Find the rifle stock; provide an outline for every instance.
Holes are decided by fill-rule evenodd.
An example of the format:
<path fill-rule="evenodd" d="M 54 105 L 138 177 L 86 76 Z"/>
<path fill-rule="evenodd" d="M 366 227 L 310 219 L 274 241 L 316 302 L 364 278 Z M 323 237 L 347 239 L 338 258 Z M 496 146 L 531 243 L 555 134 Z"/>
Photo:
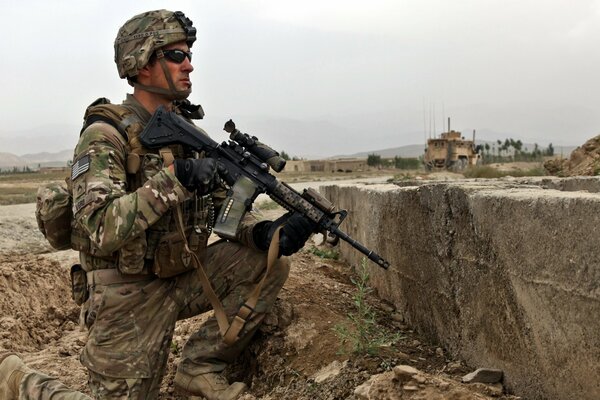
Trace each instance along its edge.
<path fill-rule="evenodd" d="M 320 230 L 327 231 L 345 241 L 385 270 L 389 267 L 389 263 L 377 254 L 364 246 L 338 228 L 347 215 L 345 210 L 335 211 L 334 205 L 313 189 L 307 189 L 301 194 L 285 183 L 280 181 L 269 172 L 270 167 L 280 171 L 285 164 L 276 152 L 269 147 L 238 131 L 232 121 L 228 121 L 225 130 L 231 133 L 232 140 L 220 144 L 210 138 L 206 132 L 187 121 L 176 113 L 167 111 L 162 105 L 156 111 L 147 125 L 140 135 L 140 141 L 146 148 L 160 148 L 175 144 L 187 146 L 216 160 L 225 168 L 226 174 L 223 178 L 230 187 L 227 198 L 220 211 L 215 223 L 214 232 L 226 238 L 234 238 L 241 220 L 259 194 L 265 193 L 278 204 L 290 211 L 299 212 L 319 226 Z"/>

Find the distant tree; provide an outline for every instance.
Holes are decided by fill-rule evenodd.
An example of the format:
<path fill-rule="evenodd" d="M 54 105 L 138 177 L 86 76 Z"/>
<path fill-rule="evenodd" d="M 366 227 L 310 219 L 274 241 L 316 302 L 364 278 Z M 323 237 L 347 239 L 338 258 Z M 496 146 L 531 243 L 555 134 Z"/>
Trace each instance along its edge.
<path fill-rule="evenodd" d="M 394 167 L 398 169 L 418 169 L 421 164 L 420 160 L 417 158 L 404 158 L 397 156 L 395 156 L 393 160 Z"/>
<path fill-rule="evenodd" d="M 370 166 L 378 166 L 382 164 L 382 160 L 380 155 L 376 154 L 369 154 L 367 158 L 367 164 Z"/>
<path fill-rule="evenodd" d="M 521 140 L 517 140 L 515 143 L 515 149 L 519 151 L 519 153 L 522 149 L 523 144 Z"/>
<path fill-rule="evenodd" d="M 554 154 L 554 148 L 551 142 L 548 146 L 546 153 L 547 156 L 553 156 Z"/>
<path fill-rule="evenodd" d="M 283 149 L 280 153 L 280 155 L 283 159 L 287 161 L 288 160 L 290 160 L 290 157 Z"/>
<path fill-rule="evenodd" d="M 542 156 L 542 152 L 540 149 L 538 144 L 536 143 L 534 143 L 534 148 L 532 152 L 532 155 L 534 159 L 537 159 L 541 157 Z"/>

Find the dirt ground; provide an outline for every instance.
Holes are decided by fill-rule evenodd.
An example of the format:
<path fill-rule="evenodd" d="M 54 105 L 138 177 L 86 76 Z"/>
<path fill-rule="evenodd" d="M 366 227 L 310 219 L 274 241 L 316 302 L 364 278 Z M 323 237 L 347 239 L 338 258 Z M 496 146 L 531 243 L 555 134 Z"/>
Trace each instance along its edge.
<path fill-rule="evenodd" d="M 311 242 L 299 253 L 291 257 L 292 271 L 275 307 L 253 343 L 227 372 L 230 380 L 244 380 L 251 389 L 241 399 L 429 399 L 452 400 L 487 399 L 519 399 L 504 393 L 502 385 L 460 384 L 460 378 L 476 368 L 451 357 L 441 348 L 427 341 L 403 322 L 403 318 L 392 306 L 372 295 L 368 295 L 367 302 L 375 311 L 378 328 L 394 333 L 397 340 L 381 348 L 378 355 L 356 355 L 343 350 L 342 341 L 333 328 L 348 321 L 347 315 L 354 309 L 353 297 L 357 290 L 351 279 L 355 276 L 353 267 L 341 261 L 319 258 L 312 249 L 331 250 L 326 243 L 318 246 Z M 78 259 L 74 251 L 53 252 L 37 230 L 32 204 L 0 206 L 0 351 L 9 350 L 19 352 L 30 366 L 58 378 L 72 388 L 86 392 L 86 370 L 79 364 L 78 356 L 86 340 L 86 334 L 78 325 L 79 309 L 71 299 L 68 269 Z M 160 399 L 184 399 L 174 393 L 172 382 L 185 338 L 202 322 L 205 315 L 178 322 L 161 391 Z M 402 365 L 408 365 L 419 370 L 407 373 Z M 281 210 L 270 210 L 272 217 Z"/>

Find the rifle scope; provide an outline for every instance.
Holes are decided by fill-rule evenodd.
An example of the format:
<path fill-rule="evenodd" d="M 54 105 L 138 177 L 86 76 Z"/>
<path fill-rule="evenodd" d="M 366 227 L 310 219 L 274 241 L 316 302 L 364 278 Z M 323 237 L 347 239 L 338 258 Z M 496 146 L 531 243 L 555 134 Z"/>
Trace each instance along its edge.
<path fill-rule="evenodd" d="M 260 159 L 268 164 L 275 172 L 280 172 L 284 169 L 286 162 L 279 154 L 279 153 L 267 145 L 260 142 L 255 136 L 251 136 L 245 133 L 240 132 L 235 126 L 235 124 L 231 119 L 225 123 L 224 130 L 230 134 L 230 139 L 233 140 Z"/>

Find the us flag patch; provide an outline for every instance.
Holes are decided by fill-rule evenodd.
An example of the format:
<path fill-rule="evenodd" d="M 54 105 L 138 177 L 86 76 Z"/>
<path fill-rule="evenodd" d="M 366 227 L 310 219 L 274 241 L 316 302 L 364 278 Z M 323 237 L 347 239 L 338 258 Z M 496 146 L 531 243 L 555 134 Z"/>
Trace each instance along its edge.
<path fill-rule="evenodd" d="M 89 170 L 91 158 L 89 154 L 86 154 L 86 155 L 77 160 L 72 166 L 72 169 L 71 180 L 74 180 L 78 177 L 85 172 Z"/>

